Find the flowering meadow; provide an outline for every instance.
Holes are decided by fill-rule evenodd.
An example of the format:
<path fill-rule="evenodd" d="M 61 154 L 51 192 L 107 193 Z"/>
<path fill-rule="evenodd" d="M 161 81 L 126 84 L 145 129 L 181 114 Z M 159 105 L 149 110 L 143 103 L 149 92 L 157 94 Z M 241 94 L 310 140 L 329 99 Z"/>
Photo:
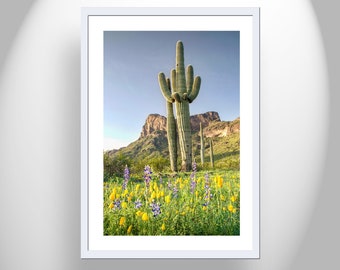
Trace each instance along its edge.
<path fill-rule="evenodd" d="M 240 235 L 240 177 L 238 171 L 196 171 L 196 164 L 193 164 L 193 172 L 189 174 L 179 174 L 175 176 L 154 176 L 150 166 L 145 166 L 144 173 L 139 180 L 130 179 L 129 167 L 124 168 L 124 178 L 104 182 L 104 210 L 104 235 L 146 235 L 150 236 L 163 235 Z"/>

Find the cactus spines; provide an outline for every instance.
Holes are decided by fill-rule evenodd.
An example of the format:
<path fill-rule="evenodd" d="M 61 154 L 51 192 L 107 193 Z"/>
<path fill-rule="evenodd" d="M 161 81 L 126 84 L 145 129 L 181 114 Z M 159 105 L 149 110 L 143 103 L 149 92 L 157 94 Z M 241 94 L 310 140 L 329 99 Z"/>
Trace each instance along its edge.
<path fill-rule="evenodd" d="M 214 168 L 214 157 L 213 146 L 213 142 L 211 138 L 209 142 L 210 148 L 210 159 L 211 167 Z"/>
<path fill-rule="evenodd" d="M 158 77 L 161 90 L 162 93 L 167 102 L 171 103 L 175 103 L 176 109 L 177 129 L 179 141 L 179 147 L 181 154 L 181 171 L 191 171 L 192 165 L 192 144 L 191 133 L 190 118 L 189 103 L 193 102 L 199 92 L 201 81 L 199 76 L 194 77 L 193 67 L 190 64 L 187 68 L 187 72 L 185 72 L 184 63 L 184 50 L 182 41 L 178 41 L 176 45 L 176 68 L 171 70 L 171 83 L 166 81 L 164 73 L 160 73 Z M 172 86 L 172 92 L 170 88 L 170 83 Z"/>
<path fill-rule="evenodd" d="M 204 143 L 203 132 L 202 123 L 200 123 L 200 149 L 201 163 L 203 167 L 204 164 Z"/>

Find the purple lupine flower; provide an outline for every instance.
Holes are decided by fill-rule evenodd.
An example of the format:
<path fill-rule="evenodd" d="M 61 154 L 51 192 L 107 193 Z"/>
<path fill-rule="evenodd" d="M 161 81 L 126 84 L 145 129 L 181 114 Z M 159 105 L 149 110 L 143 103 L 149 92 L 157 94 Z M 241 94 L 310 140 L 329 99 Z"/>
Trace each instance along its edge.
<path fill-rule="evenodd" d="M 149 184 L 151 180 L 151 173 L 152 175 L 151 167 L 148 165 L 146 165 L 144 169 L 144 178 L 146 187 L 149 187 Z"/>
<path fill-rule="evenodd" d="M 205 200 L 209 200 L 211 198 L 210 189 L 210 183 L 209 183 L 210 181 L 208 173 L 206 173 L 205 176 L 205 188 L 204 186 L 205 192 Z"/>
<path fill-rule="evenodd" d="M 192 179 L 190 183 L 190 192 L 193 194 L 196 187 L 196 183 L 195 179 Z"/>
<path fill-rule="evenodd" d="M 124 170 L 124 179 L 122 189 L 125 190 L 127 186 L 128 182 L 130 178 L 130 174 L 127 164 Z"/>
<path fill-rule="evenodd" d="M 173 198 L 177 198 L 178 194 L 178 189 L 176 185 L 175 184 L 172 190 L 173 193 L 172 194 Z"/>
<path fill-rule="evenodd" d="M 191 181 L 190 184 L 190 192 L 193 193 L 195 189 L 196 185 L 195 177 L 197 169 L 197 165 L 195 161 L 194 160 L 192 167 L 193 170 L 190 176 Z"/>
<path fill-rule="evenodd" d="M 142 205 L 141 201 L 138 199 L 133 203 L 135 204 L 135 208 L 137 209 L 141 207 Z"/>
<path fill-rule="evenodd" d="M 161 214 L 161 210 L 160 205 L 159 203 L 152 202 L 151 205 L 152 210 L 153 214 L 154 218 L 155 217 Z"/>
<path fill-rule="evenodd" d="M 170 179 L 169 178 L 168 183 L 167 185 L 169 190 L 173 189 L 172 188 L 172 184 Z"/>
<path fill-rule="evenodd" d="M 118 199 L 114 201 L 114 210 L 121 209 L 121 201 Z"/>
<path fill-rule="evenodd" d="M 205 183 L 208 184 L 209 184 L 210 178 L 209 179 L 209 174 L 207 173 L 206 172 L 204 178 L 205 176 Z"/>
<path fill-rule="evenodd" d="M 192 169 L 194 174 L 196 174 L 197 170 L 197 165 L 195 161 L 194 161 L 192 165 Z"/>

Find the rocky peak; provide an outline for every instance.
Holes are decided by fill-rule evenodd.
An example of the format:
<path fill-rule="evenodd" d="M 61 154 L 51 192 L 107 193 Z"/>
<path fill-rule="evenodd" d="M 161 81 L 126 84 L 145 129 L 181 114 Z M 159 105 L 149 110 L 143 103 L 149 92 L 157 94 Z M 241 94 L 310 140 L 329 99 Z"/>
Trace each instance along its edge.
<path fill-rule="evenodd" d="M 200 127 L 200 123 L 202 123 L 202 126 L 203 128 L 207 127 L 210 123 L 215 122 L 219 122 L 221 121 L 218 113 L 213 111 L 209 111 L 211 112 L 208 112 L 201 114 L 194 115 L 190 117 L 191 129 L 195 132 L 199 131 Z"/>
<path fill-rule="evenodd" d="M 154 132 L 159 130 L 162 131 L 166 131 L 166 121 L 167 123 L 166 117 L 163 116 L 158 114 L 150 114 L 147 118 L 144 125 L 143 125 L 140 137 L 141 138 L 145 137 L 150 134 Z"/>
<path fill-rule="evenodd" d="M 150 114 L 147 118 L 144 125 L 143 124 L 142 130 L 139 138 L 143 138 L 155 132 L 156 131 L 166 131 L 167 123 L 167 118 L 161 115 L 157 114 Z M 219 122 L 221 121 L 218 113 L 213 111 L 212 111 L 201 114 L 194 115 L 190 117 L 190 122 L 192 131 L 195 132 L 199 131 L 200 127 L 200 123 L 202 123 L 202 127 L 204 128 L 208 126 L 212 123 L 215 122 Z"/>

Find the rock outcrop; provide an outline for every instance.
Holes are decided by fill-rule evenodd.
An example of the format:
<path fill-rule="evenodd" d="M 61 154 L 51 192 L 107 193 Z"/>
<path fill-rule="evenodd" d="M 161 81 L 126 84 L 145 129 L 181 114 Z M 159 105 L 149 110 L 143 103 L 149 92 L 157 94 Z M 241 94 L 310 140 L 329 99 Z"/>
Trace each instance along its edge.
<path fill-rule="evenodd" d="M 194 115 L 190 117 L 190 121 L 192 132 L 194 133 L 199 131 L 199 127 L 200 123 L 202 123 L 202 127 L 205 128 L 214 123 L 220 123 L 223 127 L 223 129 L 226 124 L 222 124 L 228 122 L 221 122 L 218 112 L 211 111 L 201 114 Z M 151 134 L 156 131 L 166 131 L 166 123 L 167 119 L 163 116 L 158 114 L 150 114 L 147 118 L 144 125 L 143 124 L 142 130 L 139 138 L 143 138 Z"/>
<path fill-rule="evenodd" d="M 193 132 L 195 132 L 199 131 L 200 127 L 200 123 L 202 123 L 202 127 L 204 128 L 208 126 L 213 122 L 219 122 L 221 121 L 218 113 L 213 111 L 209 111 L 211 112 L 208 112 L 201 114 L 194 115 L 190 117 L 191 128 Z"/>
<path fill-rule="evenodd" d="M 147 118 L 144 125 L 143 124 L 142 130 L 140 136 L 140 138 L 143 138 L 151 134 L 156 131 L 166 131 L 166 121 L 167 121 L 166 117 L 163 116 L 158 114 L 150 114 Z"/>

